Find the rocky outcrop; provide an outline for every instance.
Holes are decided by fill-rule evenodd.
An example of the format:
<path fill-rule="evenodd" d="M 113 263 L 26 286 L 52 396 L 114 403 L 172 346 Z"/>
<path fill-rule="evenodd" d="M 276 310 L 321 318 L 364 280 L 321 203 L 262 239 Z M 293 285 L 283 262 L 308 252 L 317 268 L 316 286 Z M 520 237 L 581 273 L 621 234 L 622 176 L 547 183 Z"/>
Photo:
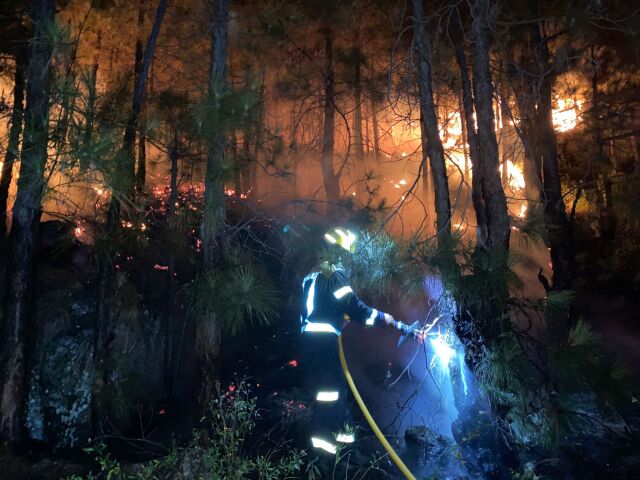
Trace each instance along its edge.
<path fill-rule="evenodd" d="M 31 370 L 27 412 L 27 425 L 29 434 L 32 439 L 45 443 L 54 450 L 74 448 L 86 444 L 92 435 L 91 420 L 94 328 L 96 315 L 95 285 L 81 274 L 49 269 L 41 272 L 39 289 L 42 293 L 38 297 L 36 308 L 38 331 Z M 110 373 L 107 394 L 110 433 L 140 436 L 140 425 L 149 426 L 155 413 L 154 405 L 163 398 L 164 338 L 160 320 L 147 309 L 141 306 L 136 288 L 124 280 L 119 286 L 119 293 L 112 303 L 111 308 L 114 335 L 110 347 Z"/>
<path fill-rule="evenodd" d="M 91 434 L 91 392 L 93 355 L 92 328 L 95 305 L 88 294 L 88 286 L 81 281 L 60 282 L 65 286 L 60 289 L 46 288 L 40 296 L 36 308 L 38 329 L 28 395 L 27 424 L 30 437 L 49 444 L 55 449 L 73 448 L 86 442 Z"/>

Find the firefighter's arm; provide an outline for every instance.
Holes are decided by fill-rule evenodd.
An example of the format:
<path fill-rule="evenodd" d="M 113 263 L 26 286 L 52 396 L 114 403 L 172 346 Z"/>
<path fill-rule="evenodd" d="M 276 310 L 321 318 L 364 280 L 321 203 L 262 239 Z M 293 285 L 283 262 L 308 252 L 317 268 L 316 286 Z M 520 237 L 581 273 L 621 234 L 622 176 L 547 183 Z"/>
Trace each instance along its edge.
<path fill-rule="evenodd" d="M 348 284 L 345 277 L 338 272 L 337 277 L 339 281 L 337 286 L 333 294 L 337 300 L 343 304 L 344 310 L 351 320 L 368 326 L 379 325 L 393 325 L 394 320 L 392 316 L 369 306 L 362 301 L 358 297 Z"/>

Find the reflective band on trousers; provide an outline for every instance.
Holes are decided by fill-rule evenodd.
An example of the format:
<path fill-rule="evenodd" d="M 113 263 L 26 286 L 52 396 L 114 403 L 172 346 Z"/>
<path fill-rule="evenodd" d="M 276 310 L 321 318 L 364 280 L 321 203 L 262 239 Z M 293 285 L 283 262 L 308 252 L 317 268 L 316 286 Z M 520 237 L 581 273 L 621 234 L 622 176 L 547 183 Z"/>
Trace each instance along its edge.
<path fill-rule="evenodd" d="M 355 440 L 353 434 L 351 434 L 339 433 L 336 437 L 336 441 L 342 443 L 353 443 Z"/>
<path fill-rule="evenodd" d="M 349 286 L 344 286 L 333 292 L 333 294 L 336 299 L 340 299 L 349 293 L 353 292 L 352 288 Z"/>
<path fill-rule="evenodd" d="M 317 394 L 316 399 L 317 401 L 326 402 L 333 402 L 338 400 L 339 396 L 339 392 L 337 391 L 319 391 Z"/>
<path fill-rule="evenodd" d="M 378 314 L 378 312 L 376 309 L 372 309 L 372 312 L 368 319 L 366 321 L 366 325 L 374 325 L 375 320 Z"/>
<path fill-rule="evenodd" d="M 336 453 L 337 449 L 336 445 L 333 444 L 322 439 L 316 437 L 312 437 L 311 439 L 313 447 L 321 449 L 329 453 L 334 454 Z"/>

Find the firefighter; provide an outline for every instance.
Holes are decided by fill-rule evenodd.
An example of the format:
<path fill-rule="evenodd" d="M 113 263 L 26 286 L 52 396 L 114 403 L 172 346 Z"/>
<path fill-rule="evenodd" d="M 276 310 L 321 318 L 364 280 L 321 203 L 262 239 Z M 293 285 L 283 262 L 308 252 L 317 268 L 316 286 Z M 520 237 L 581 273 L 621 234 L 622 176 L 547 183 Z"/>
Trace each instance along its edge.
<path fill-rule="evenodd" d="M 396 321 L 393 316 L 369 306 L 360 300 L 350 285 L 341 261 L 324 259 L 319 266 L 306 276 L 302 283 L 301 327 L 303 347 L 302 366 L 306 372 L 307 386 L 315 392 L 315 403 L 310 435 L 310 443 L 312 447 L 330 454 L 335 454 L 340 444 L 348 444 L 355 441 L 355 430 L 344 421 L 350 416 L 346 401 L 347 387 L 339 364 L 337 336 L 341 335 L 343 327 L 350 321 L 359 323 L 367 327 L 392 326 L 400 330 L 406 330 L 406 326 L 401 322 Z M 344 255 L 355 251 L 356 235 L 347 228 L 335 227 L 325 233 L 324 238 L 331 253 L 340 252 Z"/>

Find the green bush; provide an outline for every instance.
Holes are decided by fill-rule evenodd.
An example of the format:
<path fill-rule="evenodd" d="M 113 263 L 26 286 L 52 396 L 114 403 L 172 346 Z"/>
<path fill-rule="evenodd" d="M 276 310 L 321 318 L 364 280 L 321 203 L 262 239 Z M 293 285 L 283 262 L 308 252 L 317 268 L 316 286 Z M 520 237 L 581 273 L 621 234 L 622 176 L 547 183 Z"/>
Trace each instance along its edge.
<path fill-rule="evenodd" d="M 166 480 L 209 479 L 239 480 L 249 478 L 264 480 L 281 480 L 295 478 L 317 478 L 317 470 L 313 461 L 309 462 L 305 451 L 292 448 L 287 442 L 263 450 L 247 445 L 254 432 L 259 413 L 254 399 L 243 381 L 224 390 L 218 389 L 218 396 L 209 409 L 209 414 L 202 419 L 203 427 L 195 431 L 191 440 L 187 445 L 180 447 L 173 445 L 166 456 L 141 464 L 125 465 L 113 458 L 104 443 L 98 443 L 86 448 L 85 452 L 93 456 L 96 466 L 87 476 L 74 475 L 65 480 Z"/>

